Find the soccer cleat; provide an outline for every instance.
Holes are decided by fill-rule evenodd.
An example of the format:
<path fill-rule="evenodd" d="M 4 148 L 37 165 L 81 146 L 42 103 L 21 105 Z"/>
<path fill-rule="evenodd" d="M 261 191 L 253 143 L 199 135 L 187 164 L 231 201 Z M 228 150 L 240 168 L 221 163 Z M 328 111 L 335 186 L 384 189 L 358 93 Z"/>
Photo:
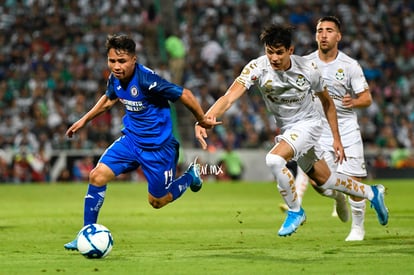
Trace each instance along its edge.
<path fill-rule="evenodd" d="M 279 237 L 280 236 L 289 236 L 296 231 L 299 226 L 305 223 L 306 219 L 306 216 L 304 211 L 302 207 L 298 212 L 288 211 L 287 212 L 287 216 L 284 222 L 278 232 Z"/>
<path fill-rule="evenodd" d="M 359 227 L 354 226 L 356 227 L 352 227 L 350 232 L 345 241 L 363 241 L 364 239 L 365 232 L 363 228 L 358 226 Z"/>
<path fill-rule="evenodd" d="M 384 198 L 385 192 L 385 188 L 384 186 L 379 184 L 380 185 L 375 185 L 371 186 L 374 196 L 372 200 L 371 201 L 371 208 L 374 208 L 377 214 L 377 217 L 381 225 L 386 225 L 388 222 L 388 210 L 386 206 L 385 205 Z"/>
<path fill-rule="evenodd" d="M 196 192 L 198 192 L 202 187 L 203 180 L 202 179 L 200 175 L 199 166 L 200 165 L 196 163 L 196 161 L 192 162 L 189 167 L 185 173 L 186 173 L 192 176 L 193 180 L 190 186 L 191 191 Z"/>
<path fill-rule="evenodd" d="M 337 215 L 342 222 L 347 222 L 349 219 L 349 212 L 347 202 L 347 197 L 342 193 L 338 193 L 338 194 L 335 200 L 335 208 Z"/>
<path fill-rule="evenodd" d="M 77 239 L 74 239 L 74 240 L 68 243 L 64 244 L 64 248 L 68 250 L 76 251 L 78 250 L 77 243 Z"/>

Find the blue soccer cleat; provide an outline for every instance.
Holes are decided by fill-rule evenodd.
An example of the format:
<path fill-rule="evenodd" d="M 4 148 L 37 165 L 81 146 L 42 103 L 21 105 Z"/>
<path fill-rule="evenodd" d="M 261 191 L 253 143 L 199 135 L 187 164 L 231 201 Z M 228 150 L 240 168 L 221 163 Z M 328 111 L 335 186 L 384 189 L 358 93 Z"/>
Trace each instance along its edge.
<path fill-rule="evenodd" d="M 385 205 L 384 199 L 385 191 L 385 187 L 382 185 L 374 185 L 372 186 L 371 186 L 374 196 L 372 200 L 371 201 L 371 208 L 374 208 L 377 214 L 377 217 L 381 225 L 386 225 L 388 222 L 388 210 L 386 206 Z"/>
<path fill-rule="evenodd" d="M 296 232 L 297 228 L 301 225 L 306 222 L 306 216 L 304 211 L 302 207 L 299 212 L 295 212 L 291 211 L 287 211 L 287 216 L 283 224 L 279 230 L 278 235 L 281 236 L 289 236 L 293 233 Z"/>
<path fill-rule="evenodd" d="M 77 243 L 77 238 L 72 241 L 68 243 L 64 244 L 64 248 L 68 250 L 76 251 L 78 250 Z"/>
<path fill-rule="evenodd" d="M 193 180 L 190 186 L 191 191 L 196 192 L 198 192 L 202 187 L 203 180 L 202 179 L 200 175 L 199 166 L 200 165 L 196 163 L 196 159 L 194 162 L 190 164 L 190 165 L 185 173 L 191 175 Z"/>

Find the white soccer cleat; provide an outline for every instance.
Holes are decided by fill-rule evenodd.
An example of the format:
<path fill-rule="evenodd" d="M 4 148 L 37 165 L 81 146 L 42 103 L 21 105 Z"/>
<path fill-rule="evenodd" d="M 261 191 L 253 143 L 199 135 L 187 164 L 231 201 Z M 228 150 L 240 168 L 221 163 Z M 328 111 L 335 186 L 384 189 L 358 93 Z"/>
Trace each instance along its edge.
<path fill-rule="evenodd" d="M 362 241 L 364 240 L 365 232 L 363 228 L 359 227 L 352 227 L 350 232 L 345 241 Z"/>

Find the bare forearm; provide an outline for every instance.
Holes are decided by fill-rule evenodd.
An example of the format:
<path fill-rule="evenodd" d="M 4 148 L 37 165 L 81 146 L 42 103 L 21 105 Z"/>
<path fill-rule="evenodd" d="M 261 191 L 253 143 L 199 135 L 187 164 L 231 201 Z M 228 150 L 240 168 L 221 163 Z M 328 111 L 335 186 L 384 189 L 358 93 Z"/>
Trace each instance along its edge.
<path fill-rule="evenodd" d="M 86 123 L 92 120 L 96 117 L 107 111 L 107 110 L 111 108 L 114 103 L 112 102 L 104 95 L 99 100 L 83 117 Z"/>
<path fill-rule="evenodd" d="M 199 103 L 190 90 L 186 89 L 184 89 L 181 98 L 180 96 L 180 100 L 186 107 L 194 116 L 198 122 L 199 122 L 203 121 L 204 117 L 204 112 L 201 107 Z"/>
<path fill-rule="evenodd" d="M 332 133 L 334 139 L 338 139 L 340 138 L 338 125 L 337 116 L 336 110 L 333 104 L 328 106 L 324 106 L 324 111 L 329 125 L 331 129 Z"/>
<path fill-rule="evenodd" d="M 232 105 L 227 99 L 227 97 L 223 96 L 224 97 L 220 97 L 210 108 L 206 113 L 206 116 L 209 117 L 214 117 L 218 118 L 222 116 L 231 106 Z"/>

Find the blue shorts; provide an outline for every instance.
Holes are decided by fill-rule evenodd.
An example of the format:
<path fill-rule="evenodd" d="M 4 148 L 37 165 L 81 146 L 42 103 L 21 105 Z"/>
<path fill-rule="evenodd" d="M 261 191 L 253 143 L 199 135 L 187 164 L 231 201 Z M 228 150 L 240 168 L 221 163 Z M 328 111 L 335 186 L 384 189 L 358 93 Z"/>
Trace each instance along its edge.
<path fill-rule="evenodd" d="M 172 138 L 164 144 L 161 148 L 157 149 L 146 150 L 136 147 L 128 136 L 123 136 L 118 139 L 110 146 L 108 147 L 99 160 L 110 168 L 116 176 L 135 170 L 141 166 L 143 172 L 148 182 L 148 192 L 153 196 L 157 198 L 165 196 L 168 192 L 169 187 L 175 178 L 179 154 L 179 144 L 177 140 Z"/>

